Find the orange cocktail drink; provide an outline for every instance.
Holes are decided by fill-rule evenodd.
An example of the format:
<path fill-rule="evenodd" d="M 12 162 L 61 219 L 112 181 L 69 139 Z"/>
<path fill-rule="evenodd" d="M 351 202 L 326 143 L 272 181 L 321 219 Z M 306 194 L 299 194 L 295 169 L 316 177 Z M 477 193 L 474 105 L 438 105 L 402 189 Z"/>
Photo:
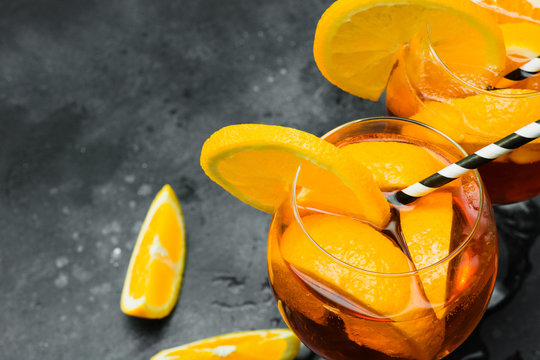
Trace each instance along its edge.
<path fill-rule="evenodd" d="M 540 5 L 528 0 L 345 0 L 334 2 L 320 18 L 314 37 L 314 58 L 322 74 L 331 82 L 342 89 L 361 98 L 378 100 L 386 89 L 386 102 L 389 114 L 404 117 L 411 117 L 438 129 L 454 139 L 470 154 L 513 131 L 540 118 L 540 77 L 537 73 L 540 51 Z M 510 203 L 528 199 L 540 193 L 540 182 L 535 180 L 540 174 L 540 141 L 537 140 L 479 170 L 494 204 Z M 515 81 L 517 76 L 504 77 L 523 65 L 528 59 L 534 62 L 522 68 L 527 70 L 525 81 Z"/>
<path fill-rule="evenodd" d="M 355 216 L 345 198 L 339 207 L 340 192 L 336 190 L 324 195 L 310 188 L 309 183 L 300 186 L 298 181 L 304 176 L 301 165 L 288 196 L 274 214 L 269 233 L 268 246 L 269 277 L 281 313 L 288 325 L 309 348 L 327 359 L 440 359 L 462 343 L 475 327 L 484 313 L 494 285 L 497 266 L 497 245 L 495 225 L 490 204 L 477 173 L 473 172 L 405 207 L 395 209 L 388 225 L 383 229 Z M 347 123 L 322 137 L 350 155 L 370 170 L 383 193 L 397 190 L 417 181 L 463 156 L 463 149 L 441 133 L 411 120 L 391 118 L 374 118 Z"/>
<path fill-rule="evenodd" d="M 467 152 L 471 153 L 489 144 L 505 134 L 540 118 L 540 81 L 537 76 L 514 82 L 503 79 L 486 69 L 482 72 L 452 61 L 450 56 L 427 30 L 410 41 L 400 52 L 399 59 L 390 77 L 387 88 L 387 106 L 389 113 L 399 116 L 411 117 L 440 129 L 460 143 Z M 480 173 L 492 200 L 496 204 L 503 204 L 525 200 L 540 194 L 540 182 L 536 180 L 540 175 L 540 141 L 537 140 L 500 158 L 480 169 Z M 535 57 L 540 54 L 540 46 L 537 40 L 540 36 L 540 24 L 523 23 L 500 24 L 506 44 L 507 52 L 505 69 L 500 74 L 506 74 L 519 67 L 531 57 Z M 509 87 L 502 89 L 494 89 L 502 86 Z M 471 71 L 481 75 L 471 75 Z"/>

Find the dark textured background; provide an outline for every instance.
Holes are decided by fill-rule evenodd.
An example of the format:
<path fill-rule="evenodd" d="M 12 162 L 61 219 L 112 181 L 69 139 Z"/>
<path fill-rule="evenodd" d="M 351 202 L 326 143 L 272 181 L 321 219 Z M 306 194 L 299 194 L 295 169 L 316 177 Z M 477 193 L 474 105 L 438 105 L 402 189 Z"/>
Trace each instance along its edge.
<path fill-rule="evenodd" d="M 283 326 L 268 285 L 265 264 L 265 239 L 270 217 L 238 201 L 208 179 L 198 165 L 202 142 L 214 131 L 227 124 L 251 122 L 291 126 L 320 135 L 343 122 L 368 115 L 384 115 L 384 104 L 360 100 L 335 88 L 322 77 L 313 62 L 311 48 L 316 21 L 331 1 L 235 1 L 231 0 L 131 1 L 1 0 L 0 7 L 0 359 L 146 359 L 162 349 L 226 332 Z M 151 200 L 164 183 L 170 183 L 180 198 L 186 219 L 188 250 L 183 288 L 177 308 L 170 317 L 157 322 L 129 318 L 119 311 L 119 296 L 132 247 Z M 509 304 L 488 317 L 479 332 L 492 359 L 540 359 L 540 333 L 540 245 L 532 248 L 533 269 L 519 293 Z M 477 338 L 470 342 L 473 351 L 482 342 Z"/>

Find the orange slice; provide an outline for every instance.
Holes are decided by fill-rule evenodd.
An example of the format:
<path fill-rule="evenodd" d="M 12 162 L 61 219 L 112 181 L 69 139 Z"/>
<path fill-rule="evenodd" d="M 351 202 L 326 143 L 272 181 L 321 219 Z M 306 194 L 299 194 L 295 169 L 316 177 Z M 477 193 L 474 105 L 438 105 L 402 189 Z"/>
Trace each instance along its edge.
<path fill-rule="evenodd" d="M 411 40 L 415 34 L 425 30 L 428 23 L 436 50 L 447 63 L 454 66 L 458 71 L 464 63 L 463 72 L 469 74 L 469 78 L 474 79 L 484 76 L 489 69 L 487 77 L 495 77 L 504 67 L 504 45 L 501 33 L 496 23 L 486 10 L 466 0 L 405 0 L 396 2 L 395 0 L 351 0 L 334 2 L 322 16 L 317 26 L 314 42 L 314 56 L 321 73 L 333 84 L 354 95 L 372 100 L 377 100 L 386 87 L 389 75 L 395 63 L 399 49 Z"/>
<path fill-rule="evenodd" d="M 365 141 L 344 146 L 341 150 L 353 157 L 372 172 L 375 180 L 382 191 L 390 191 L 404 188 L 421 180 L 443 168 L 446 165 L 440 157 L 431 151 L 417 145 L 403 142 L 389 141 Z"/>
<path fill-rule="evenodd" d="M 358 343 L 389 355 L 401 358 L 432 359 L 438 350 L 443 337 L 444 328 L 438 320 L 430 306 L 426 304 L 421 289 L 415 276 L 395 276 L 373 275 L 351 267 L 346 264 L 370 271 L 386 273 L 399 273 L 411 271 L 412 267 L 404 253 L 382 234 L 365 223 L 348 217 L 328 215 L 311 215 L 302 218 L 303 228 L 296 222 L 291 224 L 283 234 L 280 247 L 283 256 L 297 276 L 302 277 L 307 284 L 312 284 L 311 289 L 327 298 L 334 299 L 342 305 L 363 315 L 352 318 L 343 317 L 349 337 Z M 304 229 L 316 243 L 306 236 Z"/>
<path fill-rule="evenodd" d="M 152 357 L 151 360 L 192 360 L 216 360 L 220 359 L 239 360 L 290 360 L 294 359 L 299 350 L 300 342 L 290 330 L 278 329 L 247 331 L 222 335 L 202 340 L 177 347 L 164 350 Z"/>
<path fill-rule="evenodd" d="M 409 211 L 405 210 L 400 211 L 401 228 L 415 266 L 419 270 L 434 264 L 448 256 L 451 244 L 452 225 L 453 221 L 452 194 L 448 192 L 436 192 L 425 196 L 415 202 Z M 440 317 L 444 316 L 444 308 L 447 297 L 446 291 L 447 287 L 448 262 L 429 270 L 421 271 L 419 275 L 427 297 Z"/>
<path fill-rule="evenodd" d="M 374 181 L 369 171 L 344 154 L 335 146 L 313 135 L 295 129 L 277 126 L 250 124 L 227 126 L 213 134 L 203 145 L 201 156 L 201 166 L 209 177 L 239 199 L 256 208 L 268 212 L 273 212 L 282 204 L 288 194 L 299 165 L 303 168 L 297 185 L 315 190 L 320 196 L 320 203 L 334 203 L 333 207 L 343 208 L 359 217 L 368 221 L 379 227 L 384 227 L 389 217 L 389 205 Z"/>
<path fill-rule="evenodd" d="M 182 212 L 179 202 L 172 189 L 169 185 L 165 185 L 156 196 L 149 209 L 137 239 L 130 261 L 121 297 L 121 310 L 128 315 L 146 318 L 163 318 L 171 312 L 177 300 L 181 286 L 185 260 L 185 230 Z"/>
<path fill-rule="evenodd" d="M 515 22 L 527 21 L 540 23 L 540 1 L 536 0 L 470 0 L 490 10 L 496 17 L 500 23 Z"/>

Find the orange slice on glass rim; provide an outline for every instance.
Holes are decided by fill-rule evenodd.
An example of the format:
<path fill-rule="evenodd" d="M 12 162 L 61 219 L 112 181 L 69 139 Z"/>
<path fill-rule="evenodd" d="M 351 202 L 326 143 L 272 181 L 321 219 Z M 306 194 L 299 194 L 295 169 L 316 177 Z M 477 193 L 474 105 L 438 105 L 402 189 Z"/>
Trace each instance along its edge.
<path fill-rule="evenodd" d="M 219 359 L 238 360 L 256 359 L 279 360 L 291 360 L 295 358 L 298 353 L 300 345 L 300 341 L 290 330 L 280 329 L 246 331 L 222 335 L 198 341 L 181 346 L 164 350 L 152 357 L 151 360 L 196 360 L 215 360 Z"/>
<path fill-rule="evenodd" d="M 330 82 L 353 95 L 372 100 L 377 100 L 385 89 L 391 71 L 395 64 L 400 48 L 411 40 L 415 34 L 425 31 L 428 23 L 434 46 L 441 57 L 457 73 L 468 73 L 467 78 L 487 77 L 486 82 L 500 73 L 504 68 L 504 44 L 500 29 L 488 11 L 467 0 L 349 0 L 334 2 L 323 14 L 317 26 L 314 42 L 314 57 L 320 71 Z"/>
<path fill-rule="evenodd" d="M 340 209 L 345 213 L 368 221 L 378 228 L 384 227 L 390 216 L 388 203 L 374 181 L 371 173 L 354 159 L 341 152 L 339 148 L 309 133 L 286 127 L 257 124 L 244 124 L 228 126 L 217 131 L 204 143 L 201 154 L 201 166 L 207 175 L 226 190 L 244 202 L 260 210 L 272 213 L 281 205 L 289 194 L 298 168 L 301 164 L 301 170 L 297 185 L 312 190 L 313 203 L 324 208 Z"/>
<path fill-rule="evenodd" d="M 130 261 L 121 297 L 121 310 L 128 315 L 146 318 L 162 318 L 168 315 L 176 303 L 180 291 L 185 260 L 185 230 L 182 212 L 178 199 L 169 185 L 165 185 L 156 196 L 149 209 L 137 239 Z"/>

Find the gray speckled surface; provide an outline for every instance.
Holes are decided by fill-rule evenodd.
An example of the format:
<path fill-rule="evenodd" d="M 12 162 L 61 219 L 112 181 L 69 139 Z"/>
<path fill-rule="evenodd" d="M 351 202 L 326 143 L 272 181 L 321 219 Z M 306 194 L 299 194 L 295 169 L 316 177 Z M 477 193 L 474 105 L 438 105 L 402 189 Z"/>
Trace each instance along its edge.
<path fill-rule="evenodd" d="M 384 104 L 368 102 L 343 93 L 323 79 L 312 60 L 312 39 L 317 19 L 331 1 L 269 1 L 265 2 L 208 0 L 190 1 L 125 1 L 3 0 L 0 6 L 0 260 L 0 351 L 2 359 L 146 359 L 164 348 L 231 331 L 283 326 L 268 286 L 265 259 L 266 233 L 270 216 L 242 204 L 208 179 L 198 166 L 201 143 L 214 131 L 227 124 L 251 122 L 293 126 L 319 135 L 341 123 L 360 117 L 384 114 Z M 186 219 L 188 252 L 183 288 L 177 308 L 170 317 L 160 321 L 132 319 L 119 312 L 120 291 L 135 238 L 154 194 L 166 183 L 170 183 L 180 198 Z M 521 350 L 522 359 L 540 359 L 538 291 L 540 246 L 533 247 L 533 270 L 520 293 L 509 306 L 488 318 L 481 331 L 493 359 L 505 359 Z"/>

